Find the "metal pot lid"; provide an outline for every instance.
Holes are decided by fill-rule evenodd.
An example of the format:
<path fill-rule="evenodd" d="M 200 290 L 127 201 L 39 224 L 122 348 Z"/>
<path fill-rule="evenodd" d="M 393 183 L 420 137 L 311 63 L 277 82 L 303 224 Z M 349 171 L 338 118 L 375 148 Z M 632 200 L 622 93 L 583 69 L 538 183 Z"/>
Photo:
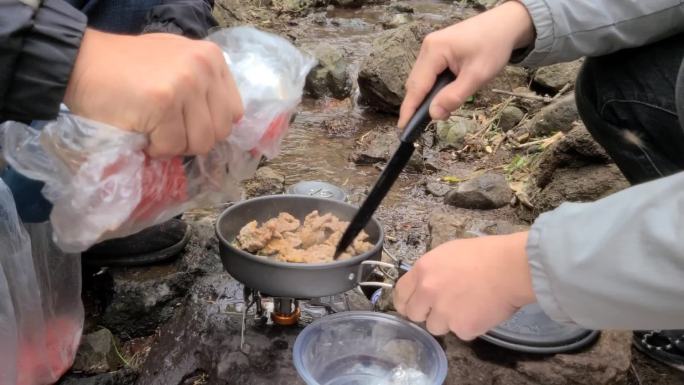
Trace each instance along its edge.
<path fill-rule="evenodd" d="M 313 196 L 322 198 L 345 201 L 347 197 L 347 193 L 341 188 L 326 182 L 318 181 L 303 181 L 291 186 L 287 190 L 288 194 Z"/>
<path fill-rule="evenodd" d="M 576 350 L 591 344 L 598 337 L 599 332 L 561 324 L 552 320 L 546 315 L 538 304 L 531 304 L 523 308 L 510 319 L 483 335 L 481 339 L 502 347 L 517 351 L 532 353 L 561 353 Z"/>

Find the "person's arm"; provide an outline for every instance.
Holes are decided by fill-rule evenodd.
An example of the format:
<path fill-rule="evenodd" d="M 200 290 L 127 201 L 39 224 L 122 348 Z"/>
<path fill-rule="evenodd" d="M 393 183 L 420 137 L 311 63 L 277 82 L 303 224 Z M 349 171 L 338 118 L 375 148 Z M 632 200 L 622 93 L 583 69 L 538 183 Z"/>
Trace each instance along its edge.
<path fill-rule="evenodd" d="M 62 0 L 25 1 L 0 1 L 0 122 L 7 120 L 27 121 L 34 120 L 50 120 L 56 116 L 68 84 L 86 26 L 87 17 Z"/>
<path fill-rule="evenodd" d="M 531 16 L 536 30 L 536 38 L 532 50 L 526 53 L 525 57 L 514 57 L 513 61 L 523 65 L 534 67 L 572 60 L 585 56 L 601 56 L 622 49 L 642 46 L 651 42 L 657 41 L 684 31 L 684 3 L 679 0 L 659 0 L 637 1 L 611 0 L 514 0 L 524 4 Z"/>
<path fill-rule="evenodd" d="M 555 320 L 569 322 L 593 329 L 611 328 L 637 330 L 642 329 L 678 329 L 684 325 L 684 172 L 633 187 L 592 203 L 565 203 L 555 210 L 540 216 L 530 231 L 527 250 L 533 284 L 537 299 L 545 312 Z"/>
<path fill-rule="evenodd" d="M 155 32 L 172 33 L 185 36 L 191 38 L 197 39 L 206 37 L 210 29 L 219 26 L 212 14 L 214 4 L 214 0 L 163 0 L 160 5 L 153 7 L 146 16 L 146 24 L 143 29 L 143 33 L 151 33 Z"/>

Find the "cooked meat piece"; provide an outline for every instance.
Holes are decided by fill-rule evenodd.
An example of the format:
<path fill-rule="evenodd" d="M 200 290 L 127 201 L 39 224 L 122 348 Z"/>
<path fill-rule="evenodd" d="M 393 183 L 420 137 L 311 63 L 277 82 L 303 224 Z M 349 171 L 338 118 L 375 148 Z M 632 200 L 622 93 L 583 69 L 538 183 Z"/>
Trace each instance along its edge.
<path fill-rule="evenodd" d="M 352 244 L 351 248 L 353 248 L 353 254 L 358 255 L 366 252 L 370 250 L 373 246 L 368 240 L 368 235 L 365 231 L 361 231 L 361 232 L 356 238 Z"/>
<path fill-rule="evenodd" d="M 284 254 L 295 248 L 299 247 L 301 244 L 301 240 L 297 236 L 292 233 L 282 233 L 283 238 L 273 238 L 264 248 L 260 250 L 260 254 L 269 256 L 273 255 Z"/>
<path fill-rule="evenodd" d="M 312 263 L 331 262 L 337 245 L 348 225 L 348 222 L 341 221 L 335 216 L 329 213 L 321 216 L 318 211 L 314 211 L 305 217 L 303 223 L 288 213 L 280 213 L 278 217 L 269 220 L 259 227 L 256 221 L 251 222 L 242 229 L 238 237 L 239 247 L 253 253 L 273 257 L 281 261 L 296 263 Z M 368 240 L 368 236 L 365 232 L 361 232 L 354 242 L 338 259 L 348 259 L 371 249 L 372 245 Z"/>
<path fill-rule="evenodd" d="M 319 228 L 312 228 L 302 227 L 299 232 L 299 236 L 302 242 L 302 247 L 307 248 L 317 244 L 323 244 L 326 240 L 326 235 L 325 231 Z"/>
<path fill-rule="evenodd" d="M 319 263 L 331 261 L 335 250 L 334 246 L 319 244 L 320 245 L 315 245 L 307 249 L 292 249 L 286 254 L 277 256 L 277 259 L 282 261 L 300 263 Z"/>
<path fill-rule="evenodd" d="M 257 221 L 252 221 L 242 228 L 237 238 L 241 248 L 251 253 L 255 253 L 265 247 L 268 242 L 273 238 L 273 231 L 266 227 L 258 227 Z"/>
<path fill-rule="evenodd" d="M 271 219 L 264 224 L 264 226 L 272 228 L 274 233 L 278 237 L 285 232 L 289 232 L 296 231 L 300 227 L 301 223 L 300 221 L 288 213 L 280 213 L 278 217 Z"/>

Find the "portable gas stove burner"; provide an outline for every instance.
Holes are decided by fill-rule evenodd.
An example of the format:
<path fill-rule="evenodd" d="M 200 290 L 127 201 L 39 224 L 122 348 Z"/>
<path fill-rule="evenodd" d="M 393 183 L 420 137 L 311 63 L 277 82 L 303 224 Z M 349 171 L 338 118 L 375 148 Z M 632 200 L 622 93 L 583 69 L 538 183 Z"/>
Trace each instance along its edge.
<path fill-rule="evenodd" d="M 245 286 L 243 290 L 244 298 L 244 304 L 242 314 L 241 337 L 240 350 L 244 350 L 245 338 L 245 333 L 247 326 L 248 314 L 252 314 L 250 309 L 254 308 L 253 319 L 264 325 L 274 325 L 282 327 L 292 327 L 303 326 L 322 317 L 340 312 L 352 310 L 346 293 L 321 298 L 301 299 L 268 296 Z"/>

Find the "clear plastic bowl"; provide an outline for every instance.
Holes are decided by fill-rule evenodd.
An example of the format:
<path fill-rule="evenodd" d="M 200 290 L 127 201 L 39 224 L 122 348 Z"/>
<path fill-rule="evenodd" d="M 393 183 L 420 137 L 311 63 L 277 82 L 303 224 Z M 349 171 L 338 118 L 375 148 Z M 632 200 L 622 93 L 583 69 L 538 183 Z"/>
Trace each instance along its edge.
<path fill-rule="evenodd" d="M 447 360 L 444 351 L 434 338 L 424 330 L 412 323 L 395 316 L 383 313 L 360 311 L 349 311 L 323 317 L 305 328 L 296 339 L 293 352 L 294 364 L 301 378 L 309 385 L 442 385 L 447 373 Z"/>

